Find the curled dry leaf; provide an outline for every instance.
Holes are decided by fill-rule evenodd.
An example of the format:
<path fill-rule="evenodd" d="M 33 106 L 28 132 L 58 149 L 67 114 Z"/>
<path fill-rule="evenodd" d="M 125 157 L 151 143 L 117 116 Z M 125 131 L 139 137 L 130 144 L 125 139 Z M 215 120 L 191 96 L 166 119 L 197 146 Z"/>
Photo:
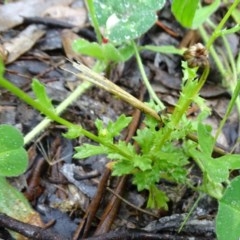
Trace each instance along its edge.
<path fill-rule="evenodd" d="M 18 25 L 22 23 L 23 21 L 23 17 L 32 17 L 41 16 L 44 11 L 50 7 L 61 4 L 64 5 L 68 5 L 70 4 L 74 1 L 72 0 L 22 0 L 20 1 L 7 3 L 3 5 L 0 6 L 0 32 L 5 31 Z"/>
<path fill-rule="evenodd" d="M 72 31 L 67 29 L 66 29 L 62 31 L 61 36 L 62 43 L 64 51 L 68 59 L 72 60 L 76 60 L 81 62 L 88 66 L 88 67 L 92 67 L 94 65 L 95 61 L 92 57 L 80 55 L 80 54 L 75 52 L 72 47 L 74 41 L 80 38 L 79 36 Z"/>
<path fill-rule="evenodd" d="M 45 31 L 39 26 L 41 25 L 30 25 L 15 38 L 8 42 L 4 42 L 3 46 L 7 52 L 8 51 L 9 54 L 7 59 L 6 62 L 8 64 L 14 61 L 27 51 L 32 48 L 32 47 L 36 42 L 39 39 L 45 34 Z"/>
<path fill-rule="evenodd" d="M 72 8 L 68 6 L 56 5 L 58 6 L 53 6 L 47 9 L 43 14 L 43 16 L 47 16 L 53 18 L 60 19 L 75 26 L 81 27 L 82 26 L 85 24 L 87 17 L 87 13 L 85 8 L 80 8 L 72 9 Z"/>
<path fill-rule="evenodd" d="M 8 52 L 2 44 L 0 44 L 0 60 L 1 58 L 3 62 L 6 62 L 8 56 Z"/>

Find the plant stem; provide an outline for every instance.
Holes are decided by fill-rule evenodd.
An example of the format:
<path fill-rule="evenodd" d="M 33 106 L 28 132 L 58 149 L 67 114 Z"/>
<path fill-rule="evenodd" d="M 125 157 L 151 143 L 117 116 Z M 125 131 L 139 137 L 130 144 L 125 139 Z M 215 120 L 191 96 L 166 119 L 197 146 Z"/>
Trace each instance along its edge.
<path fill-rule="evenodd" d="M 123 156 L 129 159 L 133 159 L 131 158 L 133 157 L 127 154 L 115 145 L 111 143 L 107 142 L 106 142 L 100 137 L 84 129 L 79 125 L 73 124 L 57 115 L 58 114 L 52 111 L 51 111 L 43 106 L 39 103 L 35 101 L 24 92 L 20 89 L 2 77 L 0 80 L 0 85 L 11 92 L 16 96 L 37 110 L 45 115 L 50 119 L 57 122 L 62 125 L 66 126 L 69 129 L 74 129 L 81 132 L 81 134 L 92 140 L 109 148 Z"/>
<path fill-rule="evenodd" d="M 132 42 L 135 52 L 135 54 L 139 69 L 142 76 L 143 81 L 148 90 L 149 93 L 151 97 L 159 106 L 161 110 L 165 108 L 164 104 L 162 103 L 156 94 L 151 85 L 146 75 L 142 61 L 138 51 L 138 49 L 135 42 L 133 40 Z"/>
<path fill-rule="evenodd" d="M 102 38 L 98 22 L 96 16 L 93 0 L 85 0 L 85 3 L 87 7 L 89 15 L 90 15 L 90 18 L 95 31 L 98 43 L 101 44 L 102 42 Z"/>
<path fill-rule="evenodd" d="M 184 86 L 186 92 L 188 92 L 187 98 L 184 93 L 181 95 L 177 103 L 172 115 L 170 123 L 166 125 L 164 131 L 163 130 L 163 135 L 159 141 L 156 147 L 156 148 L 161 149 L 161 148 L 167 140 L 168 141 L 171 135 L 172 131 L 175 131 L 175 128 L 177 128 L 181 119 L 182 119 L 183 115 L 187 112 L 188 108 L 194 99 L 201 89 L 205 82 L 209 73 L 209 66 L 206 66 L 197 85 L 194 89 L 190 89 L 190 91 L 187 90 L 188 85 Z M 171 127 L 168 126 L 170 125 Z"/>
<path fill-rule="evenodd" d="M 55 110 L 57 115 L 59 115 L 83 93 L 92 86 L 92 84 L 88 82 L 84 82 L 76 88 L 73 93 L 71 93 L 69 97 L 68 97 L 61 103 L 57 106 Z M 51 119 L 47 118 L 45 118 L 37 125 L 27 134 L 24 137 L 24 145 L 28 144 L 32 139 L 33 139 L 42 131 L 47 127 L 48 127 L 51 122 Z"/>
<path fill-rule="evenodd" d="M 220 60 L 218 55 L 216 51 L 213 46 L 210 46 L 209 49 L 209 51 L 213 58 L 216 64 L 219 71 L 224 78 L 226 74 L 225 69 L 221 61 Z M 199 30 L 204 41 L 204 42 L 208 42 L 209 41 L 209 37 L 205 29 L 201 26 L 200 25 Z"/>
<path fill-rule="evenodd" d="M 215 29 L 211 36 L 206 45 L 206 48 L 209 49 L 210 47 L 219 35 L 219 33 L 222 29 L 228 19 L 231 15 L 233 11 L 237 6 L 240 2 L 240 0 L 235 0 L 222 19 L 218 25 Z"/>

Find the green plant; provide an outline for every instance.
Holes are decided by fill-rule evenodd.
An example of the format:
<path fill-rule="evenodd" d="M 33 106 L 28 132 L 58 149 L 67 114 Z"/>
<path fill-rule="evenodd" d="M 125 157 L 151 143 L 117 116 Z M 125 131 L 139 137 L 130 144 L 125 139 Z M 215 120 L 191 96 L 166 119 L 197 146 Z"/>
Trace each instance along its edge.
<path fill-rule="evenodd" d="M 97 35 L 98 43 L 91 43 L 83 39 L 76 41 L 73 46 L 75 50 L 82 54 L 88 54 L 98 59 L 95 68 L 96 72 L 105 69 L 111 63 L 125 61 L 134 54 L 137 60 L 142 77 L 150 93 L 152 101 L 150 106 L 141 103 L 100 76 L 82 65 L 75 65 L 82 73 L 77 76 L 83 79 L 97 84 L 101 87 L 115 93 L 119 92 L 120 97 L 147 113 L 145 120 L 145 128 L 138 130 L 133 140 L 138 144 L 140 149 L 138 152 L 133 145 L 120 140 L 116 141 L 122 131 L 132 119 L 122 115 L 114 122 L 110 122 L 105 126 L 102 121 L 96 120 L 95 125 L 97 129 L 97 134 L 93 134 L 80 126 L 72 123 L 59 116 L 59 111 L 52 106 L 51 101 L 46 94 L 44 87 L 36 79 L 32 85 L 36 98 L 35 100 L 7 81 L 3 76 L 4 69 L 2 64 L 0 70 L 0 85 L 7 89 L 27 103 L 44 114 L 50 119 L 67 127 L 68 131 L 64 136 L 74 138 L 80 135 L 84 135 L 98 144 L 85 144 L 76 148 L 75 158 L 84 158 L 98 154 L 107 154 L 110 159 L 114 159 L 113 164 L 113 174 L 118 176 L 130 174 L 139 191 L 145 189 L 149 191 L 148 207 L 160 207 L 167 208 L 168 196 L 155 185 L 161 178 L 192 187 L 191 181 L 188 177 L 188 162 L 190 157 L 196 162 L 203 174 L 203 184 L 197 188 L 221 201 L 224 189 L 224 184 L 229 184 L 229 170 L 240 169 L 239 155 L 230 154 L 214 159 L 212 155 L 216 139 L 211 136 L 211 127 L 202 123 L 208 112 L 203 99 L 199 97 L 199 92 L 206 80 L 210 67 L 205 63 L 202 76 L 198 79 L 196 72 L 197 68 L 189 68 L 186 62 L 183 62 L 183 81 L 181 94 L 172 115 L 161 115 L 161 119 L 156 113 L 164 107 L 152 89 L 145 74 L 139 52 L 146 49 L 166 53 L 183 54 L 182 50 L 167 46 L 138 46 L 134 39 L 143 34 L 155 21 L 154 12 L 163 6 L 164 1 L 152 1 L 151 7 L 145 4 L 150 2 L 133 0 L 131 2 L 120 1 L 118 6 L 112 1 L 95 1 L 88 0 L 86 4 Z M 179 21 L 186 26 L 196 27 L 203 23 L 200 16 L 208 17 L 218 5 L 219 0 L 207 8 L 198 8 L 199 1 L 177 1 L 173 1 L 172 10 Z M 227 20 L 240 1 L 235 1 L 229 10 L 207 42 L 207 49 L 211 48 L 214 40 L 224 32 L 222 29 Z M 196 121 L 191 121 L 186 118 L 186 112 L 193 101 L 200 107 L 202 112 Z M 139 18 L 139 14 L 146 14 L 151 16 L 149 21 L 141 21 L 140 27 L 135 18 Z M 194 14 L 186 16 L 188 7 L 181 8 L 177 11 L 179 5 L 185 6 L 189 5 Z M 189 141 L 189 136 L 198 135 L 198 142 Z M 238 94 L 237 89 L 229 108 L 229 113 Z M 79 88 L 73 97 L 68 98 L 68 104 L 79 95 Z M 225 31 L 225 34 L 239 29 L 234 28 Z M 129 5 L 128 12 L 122 9 Z M 115 30 L 121 26 L 120 34 Z M 100 27 L 105 29 L 102 36 Z M 180 146 L 179 139 L 182 142 Z"/>
<path fill-rule="evenodd" d="M 0 212 L 4 213 L 13 218 L 36 225 L 41 226 L 43 225 L 39 216 L 37 212 L 34 211 L 27 200 L 22 193 L 21 193 L 10 184 L 6 179 L 6 177 L 10 177 L 17 176 L 21 174 L 26 170 L 28 163 L 28 158 L 27 153 L 23 147 L 23 138 L 20 132 L 15 128 L 9 125 L 2 124 L 4 125 L 0 125 Z M 13 234 L 16 238 L 19 235 Z"/>

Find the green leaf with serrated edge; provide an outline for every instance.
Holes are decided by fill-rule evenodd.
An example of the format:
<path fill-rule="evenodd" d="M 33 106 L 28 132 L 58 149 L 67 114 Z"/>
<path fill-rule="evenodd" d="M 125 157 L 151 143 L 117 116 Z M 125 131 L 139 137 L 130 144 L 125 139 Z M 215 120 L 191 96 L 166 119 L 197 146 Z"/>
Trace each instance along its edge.
<path fill-rule="evenodd" d="M 196 75 L 197 69 L 198 68 L 190 68 L 188 67 L 188 63 L 186 61 L 182 61 L 181 64 L 183 71 L 183 76 L 182 80 L 184 84 L 187 80 L 193 81 L 196 78 L 197 74 Z"/>
<path fill-rule="evenodd" d="M 221 1 L 219 0 L 214 0 L 210 5 L 203 7 L 202 7 L 196 10 L 193 21 L 191 27 L 191 28 L 196 29 L 202 24 L 203 24 L 205 20 L 211 16 L 218 8 L 220 5 Z"/>
<path fill-rule="evenodd" d="M 23 147 L 24 143 L 23 138 L 20 132 L 15 128 L 9 125 L 0 125 L 0 176 L 6 176 L 8 177 L 13 176 L 17 176 L 21 174 L 26 170 L 28 163 L 28 157 L 27 153 Z"/>
<path fill-rule="evenodd" d="M 211 126 L 203 124 L 200 122 L 199 121 L 198 128 L 198 141 L 202 152 L 207 155 L 210 156 L 211 156 L 214 144 L 214 139 L 211 134 L 212 129 Z"/>
<path fill-rule="evenodd" d="M 102 154 L 106 154 L 108 153 L 108 149 L 104 146 L 99 145 L 83 144 L 84 145 L 75 148 L 75 150 L 78 152 L 72 157 L 79 159 L 81 159 L 97 155 Z"/>
<path fill-rule="evenodd" d="M 113 159 L 126 159 L 126 156 L 127 155 L 129 156 L 129 160 L 131 160 L 132 161 L 137 155 L 135 148 L 132 144 L 128 143 L 127 143 L 124 141 L 119 141 L 115 144 L 116 146 L 116 147 L 126 154 L 125 156 L 121 155 L 123 154 L 117 153 L 117 152 L 110 149 L 108 151 L 108 158 Z"/>
<path fill-rule="evenodd" d="M 123 114 L 119 116 L 116 121 L 112 122 L 114 121 L 109 121 L 108 126 L 107 124 L 107 129 L 109 133 L 111 136 L 112 137 L 118 136 L 122 130 L 128 126 L 132 119 L 132 117 L 127 117 Z"/>
<path fill-rule="evenodd" d="M 145 189 L 149 189 L 149 187 L 159 181 L 160 177 L 160 171 L 157 167 L 153 167 L 151 170 L 141 171 L 135 173 L 133 177 L 133 183 L 137 185 L 138 192 L 139 191 L 141 191 Z"/>
<path fill-rule="evenodd" d="M 148 128 L 143 128 L 145 129 L 138 129 L 137 132 L 137 136 L 133 137 L 133 138 L 139 145 L 141 149 L 141 153 L 146 154 L 149 152 L 153 145 L 154 139 L 154 134 L 153 130 L 152 130 Z"/>
<path fill-rule="evenodd" d="M 218 213 L 216 219 L 216 227 L 217 239 L 220 240 L 235 240 L 239 239 L 240 235 L 240 190 L 239 192 L 240 186 L 240 176 L 239 176 L 232 180 L 232 181 L 228 187 L 225 191 L 223 196 L 219 202 Z"/>
<path fill-rule="evenodd" d="M 103 128 L 104 130 L 104 126 L 103 121 L 97 118 L 95 122 L 95 125 L 99 133 Z"/>
<path fill-rule="evenodd" d="M 138 168 L 143 171 L 147 170 L 152 168 L 152 160 L 150 158 L 139 155 L 135 157 L 134 158 L 134 164 L 133 162 L 134 167 Z"/>
<path fill-rule="evenodd" d="M 168 206 L 167 203 L 169 200 L 165 193 L 157 188 L 156 185 L 151 185 L 149 189 L 149 195 L 147 205 L 148 208 L 155 208 L 159 209 L 164 208 L 162 209 L 168 210 Z"/>
<path fill-rule="evenodd" d="M 73 127 L 69 128 L 67 132 L 62 134 L 65 138 L 72 139 L 74 139 L 82 135 L 81 129 L 78 127 Z"/>
<path fill-rule="evenodd" d="M 179 23 L 185 27 L 191 27 L 193 22 L 194 17 L 198 6 L 199 0 L 173 0 L 171 7 L 171 10 L 173 14 Z"/>
<path fill-rule="evenodd" d="M 133 162 L 129 160 L 123 159 L 124 160 L 120 160 L 115 163 L 113 167 L 112 175 L 115 176 L 120 176 L 128 174 L 131 174 L 134 169 Z"/>
<path fill-rule="evenodd" d="M 165 0 L 129 0 L 131 1 L 120 0 L 116 3 L 115 1 L 105 0 L 95 0 L 94 3 L 96 15 L 99 25 L 103 27 L 105 36 L 114 43 L 120 44 L 129 40 L 134 39 L 140 36 L 148 30 L 155 22 L 157 18 L 156 15 L 156 11 L 161 9 L 165 5 Z"/>
<path fill-rule="evenodd" d="M 47 108 L 52 111 L 56 111 L 55 110 L 51 102 L 51 100 L 48 96 L 46 92 L 45 86 L 36 79 L 34 78 L 32 83 L 31 85 L 35 95 L 37 99 L 36 99 L 40 104 L 46 108 Z"/>

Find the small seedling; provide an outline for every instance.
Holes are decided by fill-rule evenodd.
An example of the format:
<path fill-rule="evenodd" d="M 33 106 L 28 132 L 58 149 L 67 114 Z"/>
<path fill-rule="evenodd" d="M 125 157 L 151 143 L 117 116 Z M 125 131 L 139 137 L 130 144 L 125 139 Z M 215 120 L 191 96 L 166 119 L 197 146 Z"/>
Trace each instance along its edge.
<path fill-rule="evenodd" d="M 83 135 L 94 141 L 97 144 L 84 144 L 76 148 L 75 158 L 85 158 L 93 155 L 104 154 L 113 159 L 112 170 L 113 175 L 121 176 L 127 174 L 132 175 L 132 180 L 139 191 L 144 189 L 149 190 L 148 207 L 167 208 L 168 196 L 156 185 L 162 179 L 191 186 L 191 178 L 188 178 L 189 171 L 188 164 L 190 157 L 196 162 L 203 175 L 203 182 L 197 189 L 214 197 L 219 200 L 219 214 L 217 218 L 217 232 L 219 239 L 227 239 L 221 229 L 228 219 L 226 211 L 229 211 L 229 205 L 234 211 L 233 215 L 239 218 L 239 209 L 237 190 L 239 179 L 233 180 L 229 188 L 224 192 L 224 186 L 230 182 L 229 171 L 240 168 L 240 156 L 236 154 L 229 154 L 213 159 L 212 154 L 216 139 L 211 136 L 211 127 L 202 123 L 209 113 L 204 101 L 199 95 L 200 90 L 205 82 L 209 71 L 209 65 L 205 55 L 201 65 L 195 57 L 190 56 L 190 64 L 183 61 L 183 81 L 181 93 L 173 113 L 163 118 L 163 123 L 159 129 L 159 118 L 155 114 L 163 107 L 161 102 L 154 93 L 147 79 L 139 53 L 142 49 L 178 54 L 182 55 L 183 51 L 173 47 L 153 46 L 138 46 L 135 39 L 139 37 L 151 27 L 156 19 L 156 11 L 162 8 L 165 1 L 142 1 L 134 0 L 126 2 L 122 0 L 116 4 L 112 1 L 94 1 L 90 0 L 85 2 L 89 11 L 91 20 L 96 32 L 98 43 L 91 43 L 83 39 L 75 42 L 74 47 L 79 53 L 87 54 L 98 59 L 95 70 L 100 71 L 104 70 L 109 63 L 125 61 L 132 56 L 135 55 L 144 81 L 153 100 L 150 105 L 151 111 L 145 111 L 146 115 L 144 122 L 145 128 L 138 130 L 133 140 L 139 145 L 139 152 L 134 145 L 117 139 L 121 135 L 121 131 L 130 124 L 131 118 L 121 115 L 117 120 L 106 125 L 101 120 L 96 120 L 95 124 L 98 134 L 93 134 L 80 126 L 72 123 L 60 117 L 52 105 L 42 85 L 35 80 L 32 86 L 36 97 L 34 100 L 25 93 L 7 81 L 3 76 L 4 68 L 0 64 L 0 85 L 7 89 L 40 112 L 44 114 L 50 119 L 63 125 L 69 129 L 65 136 L 72 138 Z M 218 6 L 220 1 L 216 1 L 208 7 L 199 8 L 199 1 L 183 1 L 173 0 L 172 5 L 172 11 L 182 25 L 195 28 L 201 25 L 204 19 L 208 17 Z M 235 0 L 206 43 L 206 50 L 201 53 L 206 53 L 210 48 L 217 37 L 240 29 L 237 27 L 223 31 L 223 26 L 239 4 L 240 0 Z M 186 113 L 192 101 L 199 106 L 201 112 L 197 120 L 187 120 Z M 97 82 L 98 76 L 83 72 L 79 77 L 92 82 Z M 227 114 L 229 114 L 239 93 L 240 84 L 238 84 L 228 109 Z M 230 240 L 239 237 L 239 221 L 236 221 L 233 230 Z M 197 68 L 191 68 L 199 65 L 204 68 L 202 75 L 199 79 L 196 73 Z M 197 135 L 198 142 L 189 141 L 188 135 Z M 131 104 L 136 107 L 134 97 Z M 146 15 L 150 18 L 142 18 Z"/>

